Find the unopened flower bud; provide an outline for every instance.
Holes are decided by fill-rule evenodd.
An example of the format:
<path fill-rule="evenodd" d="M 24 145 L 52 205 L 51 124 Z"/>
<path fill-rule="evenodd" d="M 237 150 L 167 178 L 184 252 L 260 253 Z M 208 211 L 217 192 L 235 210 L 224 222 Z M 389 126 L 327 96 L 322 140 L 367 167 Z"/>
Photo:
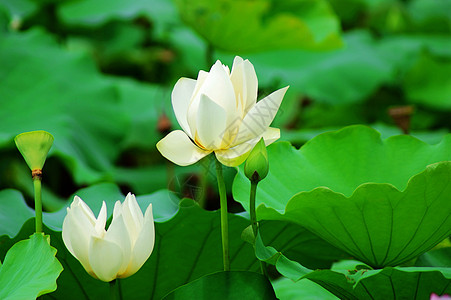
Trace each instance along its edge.
<path fill-rule="evenodd" d="M 266 177 L 268 173 L 269 169 L 269 165 L 267 152 L 265 144 L 262 137 L 260 140 L 254 147 L 251 151 L 247 159 L 244 167 L 244 171 L 247 178 L 253 182 L 258 182 Z"/>

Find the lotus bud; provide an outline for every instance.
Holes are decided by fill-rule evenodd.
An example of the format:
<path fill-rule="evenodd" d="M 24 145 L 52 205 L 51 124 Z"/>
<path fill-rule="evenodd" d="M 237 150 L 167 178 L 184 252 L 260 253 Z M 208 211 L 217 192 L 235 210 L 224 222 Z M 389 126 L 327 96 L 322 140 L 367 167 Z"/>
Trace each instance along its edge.
<path fill-rule="evenodd" d="M 269 165 L 267 152 L 265 144 L 263 138 L 254 146 L 254 147 L 251 151 L 247 159 L 244 167 L 244 171 L 247 178 L 253 182 L 259 182 L 267 176 L 269 169 Z"/>

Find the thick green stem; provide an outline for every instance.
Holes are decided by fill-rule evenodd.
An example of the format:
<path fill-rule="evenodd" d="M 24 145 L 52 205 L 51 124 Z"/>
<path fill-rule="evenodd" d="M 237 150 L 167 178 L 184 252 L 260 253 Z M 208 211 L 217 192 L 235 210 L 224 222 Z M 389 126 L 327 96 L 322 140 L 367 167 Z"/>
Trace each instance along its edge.
<path fill-rule="evenodd" d="M 120 291 L 119 279 L 115 279 L 109 282 L 110 290 L 110 297 L 107 299 L 114 300 L 120 300 L 122 299 Z"/>
<path fill-rule="evenodd" d="M 33 178 L 34 186 L 35 206 L 35 222 L 36 232 L 42 232 L 42 208 L 41 187 L 41 177 L 37 176 Z"/>
<path fill-rule="evenodd" d="M 223 251 L 223 255 L 224 271 L 229 271 L 230 269 L 229 255 L 228 234 L 228 223 L 227 202 L 227 198 L 225 184 L 222 171 L 222 165 L 216 158 L 216 166 L 218 186 L 220 197 L 221 222 L 222 247 Z"/>
<path fill-rule="evenodd" d="M 250 199 L 250 213 L 251 223 L 254 235 L 254 237 L 256 237 L 258 232 L 257 222 L 256 215 L 255 200 L 256 202 L 256 194 L 257 186 L 258 182 L 251 182 Z"/>
<path fill-rule="evenodd" d="M 255 205 L 256 199 L 256 193 L 257 189 L 258 181 L 251 181 L 250 200 L 250 215 L 252 228 L 253 230 L 254 238 L 256 238 L 258 233 L 258 225 L 256 215 L 256 203 Z M 267 276 L 267 271 L 265 262 L 261 261 L 260 260 L 261 270 L 262 274 L 266 276 Z"/>

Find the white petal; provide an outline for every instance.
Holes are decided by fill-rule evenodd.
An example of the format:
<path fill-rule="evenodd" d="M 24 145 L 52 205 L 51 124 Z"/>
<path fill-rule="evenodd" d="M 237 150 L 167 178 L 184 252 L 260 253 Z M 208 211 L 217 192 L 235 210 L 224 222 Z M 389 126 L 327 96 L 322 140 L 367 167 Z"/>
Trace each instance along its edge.
<path fill-rule="evenodd" d="M 247 141 L 241 144 L 226 150 L 215 151 L 215 154 L 218 160 L 224 165 L 234 167 L 239 165 L 244 162 L 247 158 L 250 152 L 253 148 L 260 140 L 263 137 L 266 146 L 272 143 L 280 138 L 280 129 L 276 128 L 269 127 L 264 133 L 256 138 Z"/>
<path fill-rule="evenodd" d="M 196 82 L 195 88 L 193 93 L 191 101 L 195 98 L 196 98 L 198 94 L 201 87 L 205 81 L 209 73 L 202 70 L 200 70 L 198 74 L 198 76 Z"/>
<path fill-rule="evenodd" d="M 102 239 L 96 237 L 92 237 L 91 242 L 89 253 L 89 259 L 92 269 L 94 273 L 97 278 L 103 281 L 108 282 L 115 279 L 121 266 L 123 263 L 123 254 L 120 246 L 108 240 Z"/>
<path fill-rule="evenodd" d="M 195 133 L 195 141 L 200 142 L 201 146 L 205 149 L 218 149 L 221 145 L 222 141 L 226 128 L 226 111 L 222 107 L 212 100 L 207 96 L 202 94 L 199 109 L 197 113 L 197 130 Z"/>
<path fill-rule="evenodd" d="M 188 124 L 187 117 L 188 110 L 190 103 L 190 101 L 193 95 L 196 84 L 196 80 L 185 78 L 180 78 L 175 85 L 171 96 L 173 109 L 178 122 L 183 130 L 191 137 L 192 137 Z"/>
<path fill-rule="evenodd" d="M 231 80 L 234 88 L 236 98 L 239 103 L 243 108 L 243 112 L 247 113 L 250 108 L 256 103 L 257 98 L 258 82 L 256 74 L 253 65 L 247 60 L 243 61 L 242 57 L 236 56 L 233 64 L 231 76 Z"/>
<path fill-rule="evenodd" d="M 255 144 L 253 145 L 248 142 L 246 142 L 231 148 L 224 150 L 215 151 L 216 158 L 224 165 L 232 167 L 238 166 L 239 165 L 245 161 L 249 153 L 252 149 Z"/>
<path fill-rule="evenodd" d="M 126 270 L 131 259 L 131 244 L 130 235 L 125 224 L 124 219 L 122 214 L 117 217 L 118 218 L 113 218 L 112 222 L 105 235 L 104 239 L 114 243 L 120 247 L 122 251 L 123 257 L 122 264 L 117 272 L 121 273 Z"/>
<path fill-rule="evenodd" d="M 190 165 L 198 161 L 202 158 L 212 152 L 210 151 L 206 151 L 201 149 L 192 142 L 184 132 L 180 130 L 175 130 L 177 131 L 173 131 L 157 143 L 156 147 L 163 156 L 174 163 L 181 166 L 185 166 Z"/>
<path fill-rule="evenodd" d="M 267 146 L 271 144 L 280 138 L 280 129 L 271 127 L 269 127 L 260 137 L 256 138 L 257 142 L 263 137 L 266 146 Z"/>
<path fill-rule="evenodd" d="M 246 87 L 245 77 L 244 73 L 243 60 L 240 56 L 236 56 L 233 63 L 232 70 L 230 78 L 234 89 L 236 100 L 236 106 L 241 108 L 245 108 L 245 98 L 247 94 Z M 240 109 L 243 113 L 245 111 Z"/>
<path fill-rule="evenodd" d="M 64 243 L 69 251 L 74 257 L 78 259 L 87 272 L 91 271 L 92 269 L 89 262 L 89 245 L 91 237 L 91 231 L 93 231 L 92 225 L 86 219 L 82 218 L 78 218 L 74 214 L 74 209 L 67 208 L 67 214 L 63 222 L 62 229 L 62 236 Z"/>
<path fill-rule="evenodd" d="M 138 233 L 141 228 L 144 221 L 143 214 L 136 200 L 135 195 L 129 193 L 126 198 L 123 204 L 122 216 L 123 216 L 125 224 L 130 235 L 131 244 L 132 248 L 138 236 Z"/>
<path fill-rule="evenodd" d="M 102 237 L 105 231 L 105 227 L 107 218 L 107 209 L 105 201 L 103 201 L 102 206 L 95 224 L 95 230 L 99 237 Z"/>
<path fill-rule="evenodd" d="M 115 203 L 113 211 L 113 219 L 117 218 L 118 217 L 122 214 L 122 208 L 123 210 L 122 204 L 118 199 Z"/>
<path fill-rule="evenodd" d="M 238 145 L 245 141 L 255 138 L 261 135 L 266 131 L 276 115 L 282 101 L 285 93 L 288 88 L 289 87 L 285 87 L 274 92 L 258 102 L 249 111 L 246 115 L 242 122 L 236 139 L 233 145 Z"/>
<path fill-rule="evenodd" d="M 155 233 L 154 222 L 152 212 L 152 204 L 150 204 L 146 210 L 144 219 L 144 223 L 141 231 L 138 238 L 132 251 L 132 260 L 130 263 L 128 268 L 125 273 L 121 274 L 121 277 L 124 278 L 132 275 L 138 271 L 146 261 L 149 257 L 153 250 L 154 245 L 155 241 Z"/>
<path fill-rule="evenodd" d="M 86 217 L 88 218 L 89 222 L 93 225 L 95 225 L 96 221 L 96 219 L 90 207 L 79 197 L 78 196 L 74 196 L 74 200 L 72 204 L 71 203 L 71 208 L 77 207 L 81 209 Z"/>
<path fill-rule="evenodd" d="M 243 64 L 244 66 L 244 70 L 246 86 L 245 108 L 245 113 L 248 113 L 249 109 L 255 104 L 257 100 L 258 86 L 258 81 L 257 76 L 255 70 L 253 66 L 250 62 L 249 60 L 245 60 Z"/>
<path fill-rule="evenodd" d="M 188 123 L 192 133 L 196 130 L 197 126 L 196 124 L 197 118 L 196 116 L 199 109 L 200 99 L 201 95 L 203 94 L 207 96 L 225 110 L 227 115 L 227 124 L 229 124 L 235 120 L 239 116 L 236 107 L 236 102 L 234 90 L 229 76 L 220 61 L 218 60 L 212 67 L 198 93 L 193 97 L 192 102 L 188 111 Z"/>

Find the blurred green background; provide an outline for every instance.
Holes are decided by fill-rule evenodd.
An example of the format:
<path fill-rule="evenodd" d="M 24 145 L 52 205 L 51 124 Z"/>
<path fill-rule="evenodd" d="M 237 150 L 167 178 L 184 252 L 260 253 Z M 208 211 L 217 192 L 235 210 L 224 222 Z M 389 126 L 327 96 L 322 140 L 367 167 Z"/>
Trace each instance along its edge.
<path fill-rule="evenodd" d="M 181 77 L 196 78 L 199 70 L 208 70 L 217 58 L 231 67 L 234 56 L 239 55 L 253 62 L 259 81 L 259 98 L 285 85 L 291 85 L 273 126 L 281 128 L 282 140 L 288 140 L 298 147 L 317 134 L 352 124 L 366 124 L 379 130 L 383 137 L 403 133 L 388 112 L 392 106 L 401 106 L 399 118 L 410 118 L 410 134 L 430 143 L 437 143 L 443 135 L 451 130 L 451 0 L 239 0 L 201 1 L 185 0 L 0 0 L 0 189 L 13 188 L 20 189 L 28 200 L 32 199 L 32 180 L 26 165 L 13 143 L 14 136 L 22 132 L 41 129 L 54 134 L 55 142 L 44 168 L 43 195 L 45 209 L 51 211 L 63 206 L 67 198 L 78 189 L 98 182 L 116 182 L 124 193 L 144 194 L 168 187 L 179 195 L 197 199 L 205 192 L 207 199 L 206 208 L 213 209 L 218 206 L 213 175 L 208 175 L 209 161 L 186 168 L 173 166 L 157 152 L 155 145 L 168 131 L 179 127 L 172 112 L 170 95 L 174 84 Z M 228 168 L 226 178 L 229 191 L 236 170 Z M 241 207 L 237 204 L 231 211 L 239 211 Z M 203 180 L 207 182 L 207 188 L 200 187 Z"/>

